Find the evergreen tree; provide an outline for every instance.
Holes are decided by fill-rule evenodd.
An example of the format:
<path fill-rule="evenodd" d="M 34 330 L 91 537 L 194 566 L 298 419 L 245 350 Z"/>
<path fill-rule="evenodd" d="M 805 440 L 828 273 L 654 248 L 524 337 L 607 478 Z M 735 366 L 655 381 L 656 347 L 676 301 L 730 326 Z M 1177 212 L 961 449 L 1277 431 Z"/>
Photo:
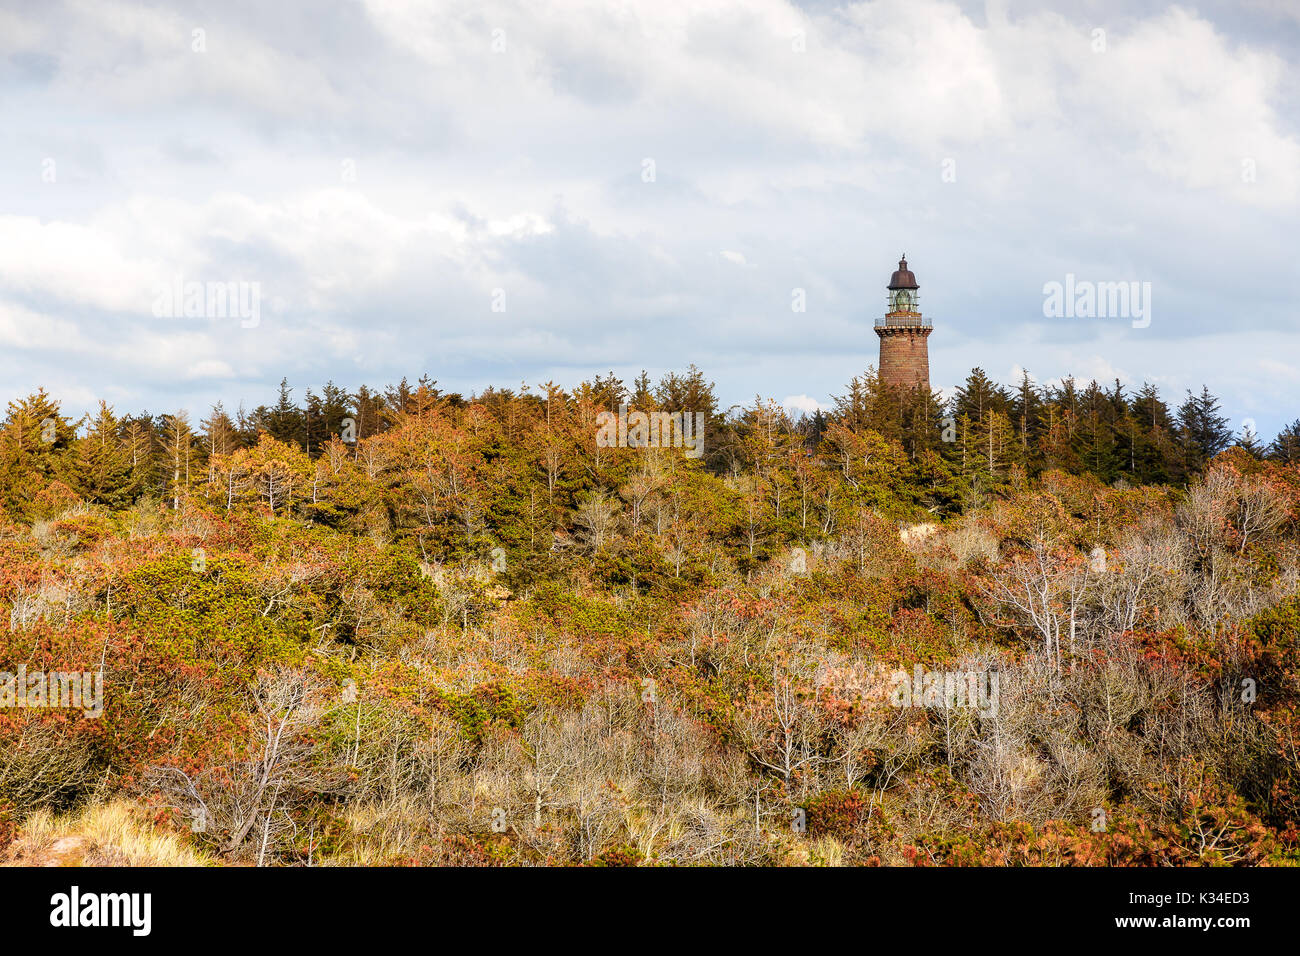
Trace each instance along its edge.
<path fill-rule="evenodd" d="M 389 410 L 395 413 L 402 413 L 410 410 L 409 406 L 415 391 L 409 385 L 407 379 L 403 377 L 397 386 L 389 386 L 385 391 L 386 400 Z"/>
<path fill-rule="evenodd" d="M 876 413 L 876 396 L 880 391 L 879 379 L 875 367 L 869 367 L 865 374 L 852 378 L 847 395 L 841 396 L 833 396 L 833 419 L 855 433 L 878 427 L 875 417 Z"/>
<path fill-rule="evenodd" d="M 1061 412 L 1063 416 L 1077 422 L 1080 416 L 1079 401 L 1079 394 L 1076 381 L 1072 375 L 1064 378 L 1059 386 L 1049 390 L 1049 401 Z"/>
<path fill-rule="evenodd" d="M 982 369 L 974 368 L 962 386 L 957 387 L 948 407 L 948 414 L 954 420 L 957 432 L 957 442 L 946 445 L 945 450 L 960 475 L 968 481 L 982 475 L 981 490 L 986 488 L 996 475 L 1003 471 L 1012 452 L 1006 443 L 1012 438 L 1008 430 L 1012 403 L 1006 390 L 994 384 Z"/>
<path fill-rule="evenodd" d="M 1300 419 L 1297 419 L 1281 431 L 1270 446 L 1268 455 L 1275 460 L 1288 464 L 1300 463 Z"/>
<path fill-rule="evenodd" d="M 303 420 L 305 449 L 309 456 L 318 452 L 324 445 L 330 437 L 324 426 L 321 397 L 308 388 L 305 393 L 303 405 Z"/>
<path fill-rule="evenodd" d="M 699 438 L 703 443 L 705 462 L 715 468 L 724 467 L 728 459 L 727 449 L 733 442 L 733 438 L 722 417 L 718 415 L 718 405 L 714 383 L 707 381 L 703 373 L 692 363 L 685 375 L 670 373 L 662 377 L 655 391 L 655 399 L 660 409 L 675 412 L 702 414 L 704 426 Z"/>
<path fill-rule="evenodd" d="M 257 443 L 259 431 L 264 430 L 261 423 L 262 415 L 266 410 L 264 406 L 258 408 L 251 413 L 246 412 L 242 400 L 235 416 L 235 425 L 238 442 L 241 448 L 248 448 Z"/>
<path fill-rule="evenodd" d="M 1060 469 L 1073 474 L 1081 473 L 1085 468 L 1078 454 L 1077 432 L 1081 414 L 1079 393 L 1073 376 L 1067 376 L 1059 386 L 1045 388 L 1045 428 L 1041 443 L 1043 469 Z"/>
<path fill-rule="evenodd" d="M 179 509 L 182 498 L 187 492 L 193 477 L 192 471 L 195 460 L 194 437 L 187 412 L 181 411 L 161 416 L 159 424 L 162 438 L 162 453 L 166 471 L 166 493 L 172 498 L 172 508 Z"/>
<path fill-rule="evenodd" d="M 1179 408 L 1178 417 L 1179 433 L 1187 469 L 1194 472 L 1202 470 L 1209 460 L 1229 446 L 1233 436 L 1227 417 L 1220 415 L 1218 401 L 1204 385 L 1199 395 L 1194 395 L 1188 390 L 1187 398 Z"/>
<path fill-rule="evenodd" d="M 1029 373 L 1025 371 L 1011 401 L 1011 420 L 1016 433 L 1016 440 L 1019 446 L 1018 460 L 1030 474 L 1037 473 L 1041 464 L 1041 442 L 1045 427 L 1043 419 L 1043 402 L 1041 394 L 1030 378 Z"/>
<path fill-rule="evenodd" d="M 75 429 L 60 412 L 60 404 L 41 388 L 35 393 L 8 404 L 6 420 L 0 434 L 0 494 L 6 506 L 21 513 L 28 513 L 36 497 L 62 470 L 68 450 L 75 438 Z"/>
<path fill-rule="evenodd" d="M 1170 411 L 1153 384 L 1145 383 L 1131 402 L 1131 411 L 1134 427 L 1133 445 L 1131 452 L 1134 479 L 1141 484 L 1182 480 L 1183 471 L 1179 454 L 1175 441 L 1175 427 Z"/>
<path fill-rule="evenodd" d="M 120 426 L 120 435 L 130 468 L 130 484 L 136 494 L 160 495 L 157 455 L 158 439 L 154 417 L 146 411 L 138 415 L 123 417 Z"/>
<path fill-rule="evenodd" d="M 1234 446 L 1242 449 L 1256 459 L 1260 459 L 1265 456 L 1266 449 L 1251 425 L 1245 424 L 1239 431 L 1234 442 Z"/>
<path fill-rule="evenodd" d="M 1111 483 L 1118 472 L 1116 449 L 1116 432 L 1113 418 L 1114 406 L 1096 382 L 1092 381 L 1080 397 L 1081 422 L 1076 433 L 1075 451 L 1086 469 L 1104 482 Z"/>
<path fill-rule="evenodd" d="M 213 407 L 208 417 L 201 422 L 204 435 L 204 452 L 206 456 L 228 456 L 238 449 L 239 441 L 235 423 L 225 411 L 222 402 L 218 401 Z"/>
<path fill-rule="evenodd" d="M 622 380 L 617 377 L 612 370 L 605 377 L 598 375 L 588 382 L 579 387 L 583 392 L 597 407 L 612 411 L 616 411 L 620 405 L 626 403 L 628 397 L 626 388 Z"/>
<path fill-rule="evenodd" d="M 356 411 L 355 419 L 356 429 L 357 440 L 381 433 L 387 428 L 389 420 L 386 400 L 383 396 L 362 384 L 355 393 Z"/>
<path fill-rule="evenodd" d="M 67 471 L 70 485 L 87 500 L 113 508 L 120 508 L 129 503 L 133 495 L 131 458 L 119 435 L 120 423 L 110 406 L 101 400 L 95 417 L 86 416 L 87 434 L 74 441 Z"/>
<path fill-rule="evenodd" d="M 942 448 L 944 409 L 929 388 L 923 385 L 918 385 L 897 397 L 902 399 L 901 414 L 901 439 L 904 449 L 912 461 L 916 461 L 927 453 L 939 453 Z"/>
<path fill-rule="evenodd" d="M 806 416 L 800 419 L 799 430 L 805 437 L 805 447 L 807 451 L 812 452 L 820 445 L 823 437 L 830 423 L 829 419 L 822 409 L 818 407 L 811 416 Z"/>
<path fill-rule="evenodd" d="M 421 416 L 427 414 L 434 408 L 441 404 L 444 397 L 441 390 L 437 388 L 437 380 L 431 379 L 426 373 L 421 376 L 413 393 L 408 406 L 408 411 Z M 527 394 L 527 387 L 523 385 L 523 392 Z M 532 396 L 527 396 L 532 400 Z"/>
<path fill-rule="evenodd" d="M 655 397 L 660 407 L 672 411 L 688 411 L 693 413 L 704 412 L 706 423 L 712 421 L 717 412 L 717 402 L 714 383 L 708 382 L 701 371 L 692 363 L 684 376 L 671 373 L 664 376 L 656 389 Z"/>
<path fill-rule="evenodd" d="M 345 419 L 353 418 L 355 427 L 355 417 L 352 411 L 354 398 L 350 394 L 330 381 L 323 386 L 319 397 L 309 390 L 307 394 L 305 420 L 308 453 L 314 455 L 318 454 L 332 438 L 344 436 Z"/>
<path fill-rule="evenodd" d="M 1000 481 L 1007 476 L 1010 466 L 1014 463 L 1016 444 L 1014 430 L 1006 414 L 990 408 L 986 412 L 982 432 L 981 445 L 982 469 L 993 482 Z"/>
<path fill-rule="evenodd" d="M 950 405 L 950 412 L 956 419 L 965 416 L 975 423 L 988 421 L 987 414 L 990 410 L 1007 416 L 1011 409 L 1011 402 L 1006 390 L 992 382 L 981 368 L 974 368 L 963 385 L 956 388 L 954 397 Z"/>
<path fill-rule="evenodd" d="M 263 416 L 264 429 L 275 439 L 304 449 L 306 444 L 306 436 L 305 419 L 303 413 L 292 400 L 290 387 L 285 377 L 280 384 L 276 405 Z"/>
<path fill-rule="evenodd" d="M 647 372 L 643 369 L 634 382 L 629 404 L 637 410 L 649 411 L 657 408 L 652 384 Z"/>

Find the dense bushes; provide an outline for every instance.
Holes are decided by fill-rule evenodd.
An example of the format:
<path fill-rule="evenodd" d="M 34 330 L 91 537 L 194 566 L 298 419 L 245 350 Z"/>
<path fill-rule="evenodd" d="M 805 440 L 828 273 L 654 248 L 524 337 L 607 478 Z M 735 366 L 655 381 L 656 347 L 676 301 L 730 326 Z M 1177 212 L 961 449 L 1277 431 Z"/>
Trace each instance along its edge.
<path fill-rule="evenodd" d="M 696 461 L 673 449 L 599 449 L 585 429 L 598 407 L 595 391 L 454 401 L 420 390 L 354 443 L 319 436 L 309 455 L 286 436 L 221 441 L 165 472 L 138 457 L 95 464 L 66 426 L 47 449 L 16 442 L 31 413 L 58 414 L 48 396 L 12 415 L 1 442 L 0 601 L 9 614 L 0 642 L 0 670 L 103 672 L 103 716 L 50 707 L 0 706 L 0 836 L 42 811 L 83 810 L 127 798 L 205 858 L 263 863 L 1128 865 L 1285 863 L 1299 860 L 1300 470 L 1235 449 L 1221 454 L 1186 489 L 1105 482 L 1059 434 L 970 462 L 874 429 L 883 408 L 856 391 L 834 420 L 794 427 L 769 403 L 709 424 L 720 447 Z M 990 707 L 954 697 L 968 676 L 997 689 Z M 938 693 L 927 697 L 918 682 L 938 675 Z"/>

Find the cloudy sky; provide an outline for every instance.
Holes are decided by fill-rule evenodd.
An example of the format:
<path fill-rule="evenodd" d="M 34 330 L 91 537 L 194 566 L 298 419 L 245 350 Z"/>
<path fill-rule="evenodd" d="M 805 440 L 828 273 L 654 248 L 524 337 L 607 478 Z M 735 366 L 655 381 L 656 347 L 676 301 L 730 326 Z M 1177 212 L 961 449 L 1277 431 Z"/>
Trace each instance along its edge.
<path fill-rule="evenodd" d="M 1237 426 L 1250 417 L 1267 438 L 1300 413 L 1300 6 L 1293 0 L 1250 0 L 1182 6 L 1151 2 L 667 0 L 146 2 L 0 0 L 0 380 L 5 401 L 43 384 L 77 414 L 102 397 L 126 411 L 268 402 L 282 376 L 295 387 L 380 385 L 427 372 L 449 390 L 577 382 L 608 369 L 631 376 L 700 365 L 728 404 L 764 395 L 797 407 L 825 403 L 878 357 L 871 321 L 884 311 L 886 280 L 905 251 L 936 329 L 930 341 L 934 384 L 949 387 L 977 365 L 999 380 L 1077 378 L 1157 383 L 1170 401 L 1206 382 Z M 1150 282 L 1150 320 L 1044 316 L 1045 283 Z M 168 313 L 159 296 L 177 282 L 243 282 L 259 296 L 258 320 Z"/>

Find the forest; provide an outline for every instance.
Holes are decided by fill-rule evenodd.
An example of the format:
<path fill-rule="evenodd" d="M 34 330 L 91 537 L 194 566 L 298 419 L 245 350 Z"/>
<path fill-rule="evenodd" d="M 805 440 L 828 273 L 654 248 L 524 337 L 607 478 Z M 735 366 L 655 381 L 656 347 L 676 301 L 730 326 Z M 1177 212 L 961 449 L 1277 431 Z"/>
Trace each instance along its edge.
<path fill-rule="evenodd" d="M 1153 385 L 997 383 L 977 368 L 950 397 L 881 387 L 872 368 L 840 389 L 831 409 L 795 418 L 770 398 L 725 409 L 703 371 L 664 374 L 450 394 L 429 377 L 384 388 L 281 388 L 275 405 L 134 414 L 102 403 L 78 421 L 44 390 L 10 401 L 0 434 L 0 677 L 0 862 L 108 865 L 886 865 L 1292 865 L 1300 858 L 1300 419 L 1269 441 L 1233 428 L 1208 387 L 1168 403 Z M 606 447 L 596 440 L 600 413 L 619 408 L 700 414 L 702 455 L 676 447 Z M 102 678 L 101 714 L 22 695 L 21 674 L 95 674 Z M 966 678 L 996 694 L 975 708 L 954 692 Z"/>

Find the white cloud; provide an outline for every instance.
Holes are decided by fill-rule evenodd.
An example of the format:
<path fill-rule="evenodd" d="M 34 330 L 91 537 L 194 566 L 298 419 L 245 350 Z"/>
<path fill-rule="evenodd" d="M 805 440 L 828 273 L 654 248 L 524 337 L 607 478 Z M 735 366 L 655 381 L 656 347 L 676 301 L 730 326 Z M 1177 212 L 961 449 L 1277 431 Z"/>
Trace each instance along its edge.
<path fill-rule="evenodd" d="M 828 411 L 834 406 L 817 401 L 809 395 L 798 395 L 788 396 L 782 400 L 781 404 L 788 412 L 799 412 L 812 414 L 819 410 Z"/>
<path fill-rule="evenodd" d="M 1254 411 L 1264 433 L 1295 416 L 1300 380 L 1255 358 L 1295 353 L 1300 139 L 1294 105 L 1298 56 L 1275 25 L 1286 11 L 1265 0 L 1223 17 L 1173 6 L 1150 14 L 1098 0 L 1083 13 L 965 11 L 941 0 L 886 0 L 802 8 L 784 0 L 562 0 L 543 6 L 502 0 L 338 5 L 230 3 L 217 15 L 189 0 L 150 4 L 78 0 L 0 12 L 0 66 L 12 149 L 0 156 L 0 331 L 12 390 L 61 381 L 135 405 L 266 398 L 279 380 L 378 384 L 428 371 L 450 388 L 588 376 L 598 370 L 702 366 L 728 402 L 788 393 L 787 407 L 811 409 L 877 358 L 872 324 L 897 253 L 909 251 L 935 331 L 930 341 L 934 381 L 962 381 L 971 366 L 1026 368 L 1047 382 L 1068 374 L 1181 389 L 1207 382 L 1235 412 Z M 1042 321 L 1041 284 L 1070 272 L 1089 280 L 1152 280 L 1160 302 L 1150 330 Z M 261 326 L 153 319 L 148 310 L 158 285 L 178 274 L 201 281 L 256 280 L 264 289 Z M 57 183 L 40 182 L 42 159 L 58 161 Z M 1091 30 L 1106 25 L 1106 52 L 1094 53 Z M 193 28 L 206 29 L 206 53 L 191 50 Z M 793 289 L 804 289 L 808 311 L 791 311 Z M 494 288 L 506 290 L 506 312 L 491 311 Z"/>

